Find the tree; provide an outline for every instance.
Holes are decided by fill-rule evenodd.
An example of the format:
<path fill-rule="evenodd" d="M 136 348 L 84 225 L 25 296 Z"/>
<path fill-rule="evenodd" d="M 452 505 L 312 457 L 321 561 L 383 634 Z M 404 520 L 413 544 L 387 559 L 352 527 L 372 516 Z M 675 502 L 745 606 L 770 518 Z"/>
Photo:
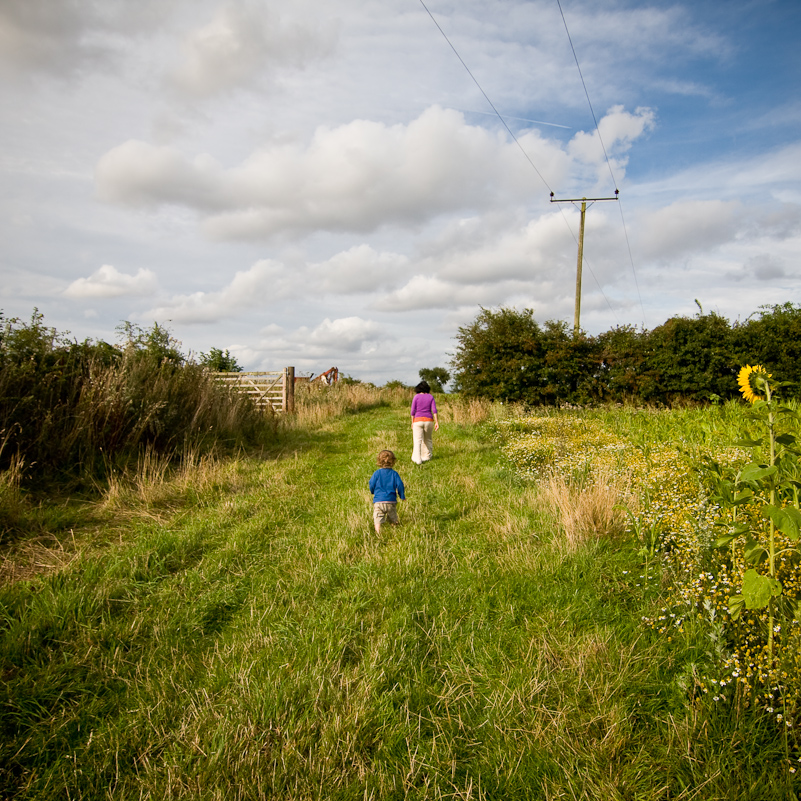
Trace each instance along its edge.
<path fill-rule="evenodd" d="M 533 317 L 533 310 L 501 307 L 496 311 L 483 308 L 472 324 L 459 328 L 456 351 L 452 363 L 457 388 L 467 396 L 482 396 L 494 400 L 528 400 L 537 394 L 541 381 L 539 370 L 543 362 L 544 352 L 543 333 Z"/>
<path fill-rule="evenodd" d="M 450 380 L 450 374 L 444 367 L 435 367 L 433 368 L 422 368 L 419 372 L 420 379 L 427 382 L 431 388 L 432 392 L 445 393 L 444 387 Z"/>
<path fill-rule="evenodd" d="M 125 320 L 116 328 L 122 341 L 122 346 L 125 351 L 140 354 L 160 364 L 182 365 L 185 360 L 180 350 L 181 343 L 175 338 L 167 327 L 154 322 L 151 328 L 146 330 L 135 324 Z"/>
<path fill-rule="evenodd" d="M 231 355 L 227 349 L 223 352 L 221 349 L 212 347 L 208 353 L 199 353 L 199 363 L 214 372 L 242 372 L 243 368 L 238 363 L 235 357 Z"/>
<path fill-rule="evenodd" d="M 573 336 L 563 321 L 548 321 L 540 327 L 529 309 L 483 309 L 472 324 L 459 329 L 456 352 L 452 360 L 456 388 L 468 395 L 497 400 L 522 401 L 529 404 L 583 404 L 607 401 L 626 401 L 666 404 L 707 401 L 716 397 L 737 397 L 736 373 L 740 365 L 761 364 L 778 379 L 801 385 L 801 306 L 789 303 L 761 308 L 757 315 L 734 325 L 717 313 L 705 313 L 699 303 L 699 313 L 693 317 L 675 316 L 649 332 L 624 325 L 596 336 Z"/>

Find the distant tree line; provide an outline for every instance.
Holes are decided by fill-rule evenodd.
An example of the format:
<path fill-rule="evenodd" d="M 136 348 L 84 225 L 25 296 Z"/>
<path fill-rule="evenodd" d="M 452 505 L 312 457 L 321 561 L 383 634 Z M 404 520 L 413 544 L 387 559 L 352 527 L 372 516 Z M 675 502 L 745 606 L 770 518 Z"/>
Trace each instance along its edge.
<path fill-rule="evenodd" d="M 513 308 L 483 309 L 471 324 L 460 328 L 452 364 L 455 389 L 467 395 L 506 401 L 520 401 L 534 405 L 628 402 L 661 405 L 691 402 L 706 402 L 737 397 L 736 374 L 743 364 L 762 364 L 778 380 L 792 382 L 796 396 L 801 385 L 801 306 L 790 303 L 763 307 L 743 322 L 732 323 L 718 314 L 700 312 L 695 317 L 675 316 L 650 331 L 622 325 L 593 337 L 582 333 L 575 338 L 565 322 L 549 321 L 540 326 L 530 308 L 519 311 Z"/>

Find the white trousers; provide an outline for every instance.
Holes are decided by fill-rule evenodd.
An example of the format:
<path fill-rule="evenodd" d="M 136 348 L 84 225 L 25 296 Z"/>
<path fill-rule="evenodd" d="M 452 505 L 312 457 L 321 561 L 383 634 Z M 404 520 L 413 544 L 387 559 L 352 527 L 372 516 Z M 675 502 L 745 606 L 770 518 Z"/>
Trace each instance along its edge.
<path fill-rule="evenodd" d="M 412 424 L 413 438 L 413 446 L 412 461 L 418 465 L 430 460 L 433 454 L 433 443 L 434 421 L 429 421 L 425 422 L 419 421 Z"/>

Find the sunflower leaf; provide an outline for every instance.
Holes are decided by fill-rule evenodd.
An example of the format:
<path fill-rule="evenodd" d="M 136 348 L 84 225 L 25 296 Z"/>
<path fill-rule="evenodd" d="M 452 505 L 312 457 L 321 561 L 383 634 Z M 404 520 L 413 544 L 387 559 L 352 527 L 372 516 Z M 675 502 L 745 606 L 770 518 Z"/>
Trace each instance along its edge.
<path fill-rule="evenodd" d="M 772 598 L 780 596 L 782 592 L 782 585 L 777 579 L 762 575 L 752 568 L 746 571 L 743 578 L 742 595 L 747 609 L 758 609 L 766 607 Z"/>
<path fill-rule="evenodd" d="M 741 469 L 739 476 L 740 481 L 760 481 L 763 479 L 776 474 L 778 469 L 775 465 L 767 467 L 754 463 L 750 463 Z"/>
<path fill-rule="evenodd" d="M 744 556 L 747 562 L 757 566 L 763 562 L 768 555 L 767 550 L 759 542 L 752 538 L 747 538 L 744 549 Z"/>
<path fill-rule="evenodd" d="M 771 520 L 776 528 L 787 536 L 791 541 L 796 542 L 801 536 L 801 511 L 793 507 L 779 508 L 772 505 L 764 505 L 761 510 L 764 518 Z"/>
<path fill-rule="evenodd" d="M 727 546 L 734 540 L 741 535 L 749 533 L 750 530 L 748 526 L 744 524 L 738 524 L 729 526 L 727 531 L 719 536 L 715 541 L 713 547 L 716 548 L 722 548 Z"/>
<path fill-rule="evenodd" d="M 729 597 L 729 610 L 732 620 L 738 620 L 745 604 L 745 598 L 741 595 Z"/>
<path fill-rule="evenodd" d="M 745 439 L 738 440 L 733 443 L 735 446 L 744 447 L 756 447 L 762 445 L 764 439 L 753 439 L 743 438 Z"/>

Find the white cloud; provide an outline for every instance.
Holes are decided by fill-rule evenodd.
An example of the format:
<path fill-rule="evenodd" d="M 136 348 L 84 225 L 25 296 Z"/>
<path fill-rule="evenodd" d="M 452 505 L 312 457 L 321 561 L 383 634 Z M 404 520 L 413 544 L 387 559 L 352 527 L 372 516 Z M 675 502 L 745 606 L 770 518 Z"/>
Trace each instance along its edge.
<path fill-rule="evenodd" d="M 627 153 L 637 139 L 655 127 L 655 112 L 648 108 L 639 108 L 632 114 L 624 110 L 623 106 L 616 106 L 609 109 L 607 113 L 600 121 L 597 130 L 590 133 L 578 132 L 571 141 L 568 147 L 569 154 L 578 161 L 588 165 L 595 165 L 597 181 L 601 182 L 608 176 L 607 157 L 617 182 L 621 183 L 625 175 L 625 169 L 628 159 Z"/>
<path fill-rule="evenodd" d="M 398 282 L 409 262 L 408 258 L 401 254 L 386 252 L 378 252 L 369 245 L 362 244 L 336 254 L 326 261 L 310 265 L 311 286 L 307 286 L 307 291 L 329 293 L 342 295 L 352 293 L 370 292 L 383 287 L 392 286 Z"/>
<path fill-rule="evenodd" d="M 565 263 L 563 253 L 572 253 L 574 240 L 569 227 L 560 213 L 549 213 L 527 223 L 515 225 L 513 221 L 500 231 L 494 225 L 482 231 L 483 236 L 473 238 L 470 248 L 463 248 L 458 245 L 439 252 L 429 261 L 440 276 L 456 284 L 474 284 L 493 283 L 504 280 L 519 280 L 528 281 L 545 278 Z M 474 227 L 483 229 L 481 222 L 475 220 Z M 575 261 L 571 254 L 567 261 Z"/>
<path fill-rule="evenodd" d="M 57 326 L 80 333 L 90 305 L 97 316 L 89 334 L 106 337 L 139 294 L 144 319 L 166 319 L 195 351 L 223 344 L 249 365 L 339 366 L 357 376 L 415 377 L 399 369 L 440 363 L 458 325 L 473 320 L 478 304 L 532 306 L 539 319 L 572 316 L 578 212 L 570 205 L 549 206 L 545 188 L 421 6 L 404 0 L 137 0 L 0 0 L 0 95 L 8 113 L 0 130 L 0 167 L 6 188 L 0 200 L 0 276 L 6 313 L 24 317 L 36 303 Z M 592 103 L 606 112 L 599 125 L 622 195 L 621 204 L 596 204 L 587 214 L 583 311 L 590 331 L 647 317 L 653 326 L 675 313 L 694 313 L 693 296 L 726 314 L 749 314 L 757 305 L 799 297 L 794 267 L 801 252 L 801 149 L 791 75 L 779 65 L 793 57 L 793 37 L 746 0 L 729 2 L 725 30 L 698 3 L 595 3 L 579 0 L 564 9 Z M 524 151 L 560 198 L 610 194 L 609 174 L 557 7 L 551 0 L 442 0 L 431 10 L 517 136 Z M 88 275 L 102 263 L 160 266 L 158 277 L 111 268 Z M 525 128 L 526 120 L 548 120 L 571 128 Z M 754 42 L 771 40 L 777 47 L 760 52 Z M 94 167 L 96 195 L 86 189 Z"/>
<path fill-rule="evenodd" d="M 61 70 L 70 71 L 91 58 L 93 51 L 81 42 L 85 27 L 94 14 L 90 14 L 89 21 L 79 2 L 67 0 L 55 4 L 46 0 L 5 0 L 0 6 L 0 65 L 13 72 L 23 72 L 27 70 L 41 70 L 57 74 Z"/>
<path fill-rule="evenodd" d="M 237 271 L 231 282 L 218 292 L 198 292 L 176 295 L 142 314 L 144 318 L 167 319 L 175 322 L 192 323 L 209 323 L 236 316 L 244 310 L 266 304 L 293 294 L 297 289 L 297 283 L 293 278 L 292 271 L 282 264 L 272 260 L 262 260 L 243 271 Z"/>
<path fill-rule="evenodd" d="M 571 24 L 575 41 L 582 39 L 586 42 L 590 58 L 604 60 L 623 59 L 632 54 L 636 54 L 636 62 L 644 65 L 661 61 L 670 53 L 713 59 L 727 59 L 734 53 L 730 41 L 715 30 L 694 23 L 689 6 L 674 5 L 661 9 L 652 5 L 636 8 L 612 8 L 590 4 Z M 608 44 L 614 42 L 619 46 L 611 49 Z"/>
<path fill-rule="evenodd" d="M 315 329 L 311 330 L 304 328 L 299 329 L 296 338 L 308 343 L 313 348 L 349 353 L 361 351 L 371 351 L 375 349 L 378 341 L 386 338 L 382 333 L 382 327 L 376 322 L 354 316 L 332 320 L 326 317 Z"/>
<path fill-rule="evenodd" d="M 466 124 L 461 113 L 433 106 L 407 125 L 392 125 L 360 120 L 335 128 L 318 128 L 307 148 L 297 144 L 270 144 L 249 157 L 241 166 L 226 170 L 209 155 L 202 154 L 191 160 L 173 148 L 131 140 L 107 152 L 97 163 L 95 175 L 98 194 L 104 200 L 143 206 L 182 205 L 201 213 L 207 233 L 218 239 L 255 239 L 290 233 L 298 235 L 316 230 L 370 232 L 384 225 L 419 226 L 438 215 L 463 210 L 483 210 L 524 200 L 539 182 L 533 171 L 525 168 L 518 147 L 499 134 Z M 521 135 L 518 140 L 535 165 L 540 164 L 549 181 L 564 181 L 571 168 L 571 158 L 556 141 L 545 140 L 539 133 L 531 131 Z M 641 108 L 633 116 L 617 108 L 601 121 L 609 133 L 609 146 L 623 151 L 652 124 L 652 112 Z M 571 145 L 572 157 L 601 164 L 602 151 L 591 153 L 593 136 L 577 134 Z"/>
<path fill-rule="evenodd" d="M 279 300 L 370 292 L 396 285 L 402 277 L 402 271 L 409 259 L 399 254 L 375 251 L 370 245 L 362 244 L 336 254 L 327 260 L 308 265 L 296 257 L 291 263 L 272 260 L 260 260 L 246 270 L 237 271 L 230 283 L 215 292 L 200 291 L 189 294 L 177 294 L 143 313 L 144 317 L 187 323 L 208 323 L 236 317 L 246 310 L 267 306 Z"/>
<path fill-rule="evenodd" d="M 705 199 L 711 197 L 727 199 L 763 196 L 758 199 L 763 206 L 763 199 L 798 202 L 797 186 L 801 180 L 801 141 L 788 144 L 756 153 L 727 155 L 678 171 L 667 172 L 658 180 L 638 184 L 635 189 L 636 196 L 654 198 L 667 195 L 679 195 Z"/>
<path fill-rule="evenodd" d="M 651 213 L 640 221 L 636 247 L 639 257 L 647 260 L 666 261 L 680 259 L 690 252 L 696 254 L 711 250 L 731 241 L 737 235 L 747 214 L 739 201 L 702 200 L 694 201 L 682 200 Z"/>
<path fill-rule="evenodd" d="M 21 76 L 31 72 L 46 73 L 59 79 L 100 67 L 106 69 L 113 58 L 119 54 L 122 41 L 152 29 L 161 22 L 177 0 L 138 0 L 134 3 L 108 1 L 90 2 L 79 0 L 3 0 L 0 4 L 0 70 Z"/>
<path fill-rule="evenodd" d="M 388 312 L 406 312 L 415 310 L 438 309 L 453 309 L 466 306 L 476 307 L 497 305 L 507 302 L 509 297 L 525 291 L 524 283 L 519 281 L 499 281 L 478 285 L 474 284 L 458 285 L 437 276 L 416 275 L 405 286 L 375 302 L 373 306 L 376 310 Z"/>
<path fill-rule="evenodd" d="M 543 308 L 556 300 L 565 285 L 564 276 L 575 274 L 576 245 L 572 228 L 576 221 L 552 211 L 531 221 L 503 220 L 501 216 L 461 220 L 453 224 L 438 238 L 424 248 L 425 256 L 409 265 L 415 272 L 404 285 L 373 300 L 370 307 L 384 311 L 407 311 L 429 309 L 454 309 L 466 306 L 488 306 L 506 303 L 522 297 L 525 303 Z M 597 215 L 587 224 L 587 237 L 593 237 L 595 253 L 606 251 L 605 233 L 609 222 L 601 215 Z"/>
<path fill-rule="evenodd" d="M 170 80 L 175 87 L 193 97 L 204 98 L 236 88 L 258 83 L 265 73 L 280 67 L 299 69 L 329 53 L 334 45 L 335 32 L 321 33 L 311 20 L 301 25 L 277 17 L 269 7 L 239 1 L 228 3 L 220 9 L 210 22 L 193 30 L 185 37 L 182 47 L 182 62 L 170 73 Z"/>
<path fill-rule="evenodd" d="M 147 269 L 141 268 L 133 275 L 120 272 L 113 265 L 103 265 L 89 277 L 76 279 L 64 291 L 64 295 L 71 298 L 107 298 L 127 296 L 146 296 L 155 293 L 159 287 L 155 273 Z"/>
<path fill-rule="evenodd" d="M 390 126 L 361 119 L 335 129 L 319 128 L 307 148 L 291 144 L 271 145 L 255 153 L 239 167 L 224 172 L 208 155 L 190 161 L 174 149 L 130 141 L 108 152 L 96 166 L 98 193 L 102 199 L 141 205 L 178 204 L 203 212 L 225 208 L 227 212 L 207 217 L 206 228 L 213 237 L 224 239 L 267 237 L 280 232 L 321 230 L 370 232 L 385 224 L 420 225 L 435 215 L 459 208 L 485 207 L 498 202 L 502 190 L 521 197 L 530 184 L 530 175 L 521 176 L 518 150 L 483 128 L 466 125 L 460 113 L 433 107 L 407 125 Z"/>
<path fill-rule="evenodd" d="M 222 184 L 222 168 L 210 155 L 203 154 L 190 161 L 186 159 L 175 149 L 165 145 L 155 146 L 136 140 L 129 140 L 106 153 L 98 162 L 95 172 L 95 180 L 99 196 L 103 200 L 125 203 L 136 206 L 155 204 L 170 204 L 183 205 L 200 209 L 219 209 L 225 206 L 225 190 Z"/>
<path fill-rule="evenodd" d="M 316 327 L 302 326 L 288 333 L 275 325 L 262 331 L 262 340 L 248 352 L 251 360 L 259 359 L 264 369 L 275 369 L 268 366 L 278 361 L 307 367 L 314 366 L 316 370 L 325 369 L 343 359 L 351 361 L 355 358 L 369 357 L 394 339 L 379 323 L 356 316 L 341 318 L 325 318 Z M 322 361 L 325 365 L 324 369 L 319 366 Z"/>
<path fill-rule="evenodd" d="M 787 276 L 784 267 L 783 260 L 775 257 L 770 254 L 761 254 L 751 258 L 744 268 L 760 281 L 769 281 Z"/>

